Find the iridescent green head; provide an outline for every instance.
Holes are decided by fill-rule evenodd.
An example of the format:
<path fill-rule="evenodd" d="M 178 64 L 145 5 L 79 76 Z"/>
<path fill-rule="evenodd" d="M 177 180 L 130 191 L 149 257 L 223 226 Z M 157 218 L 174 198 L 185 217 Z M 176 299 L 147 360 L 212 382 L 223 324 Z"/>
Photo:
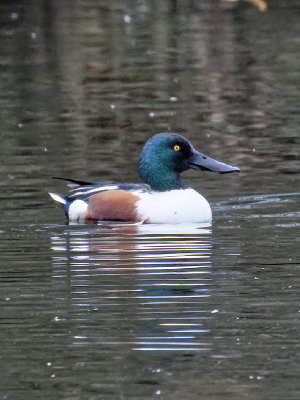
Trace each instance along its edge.
<path fill-rule="evenodd" d="M 174 133 L 159 133 L 150 138 L 144 146 L 140 154 L 137 165 L 139 174 L 145 183 L 149 184 L 154 191 L 166 191 L 178 189 L 184 189 L 188 187 L 180 175 L 184 171 L 188 169 L 193 169 L 223 173 L 238 171 L 240 169 L 217 161 L 202 154 L 195 150 L 189 141 L 182 136 Z"/>

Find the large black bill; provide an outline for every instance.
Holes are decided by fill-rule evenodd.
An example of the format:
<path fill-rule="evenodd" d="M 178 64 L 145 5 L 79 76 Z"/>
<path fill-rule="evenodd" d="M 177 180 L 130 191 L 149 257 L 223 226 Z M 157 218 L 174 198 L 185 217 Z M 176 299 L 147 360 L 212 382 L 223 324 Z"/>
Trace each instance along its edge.
<path fill-rule="evenodd" d="M 241 170 L 237 167 L 220 162 L 212 158 L 208 157 L 201 153 L 195 151 L 191 158 L 190 157 L 189 162 L 190 168 L 198 170 L 206 171 L 210 171 L 220 173 L 225 173 L 238 172 Z"/>

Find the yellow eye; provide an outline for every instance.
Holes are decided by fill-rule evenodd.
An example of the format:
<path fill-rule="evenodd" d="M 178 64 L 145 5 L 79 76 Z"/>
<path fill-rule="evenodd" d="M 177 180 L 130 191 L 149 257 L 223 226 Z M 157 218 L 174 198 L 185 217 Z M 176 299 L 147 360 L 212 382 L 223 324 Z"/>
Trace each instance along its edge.
<path fill-rule="evenodd" d="M 174 145 L 174 148 L 173 146 L 174 151 L 180 151 L 181 149 L 182 148 L 178 145 Z"/>

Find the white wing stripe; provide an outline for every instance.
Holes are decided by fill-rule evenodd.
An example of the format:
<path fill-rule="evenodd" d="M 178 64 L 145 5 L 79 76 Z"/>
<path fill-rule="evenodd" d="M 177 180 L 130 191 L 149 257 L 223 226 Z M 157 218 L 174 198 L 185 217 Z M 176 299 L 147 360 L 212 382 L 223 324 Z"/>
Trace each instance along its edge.
<path fill-rule="evenodd" d="M 104 186 L 91 189 L 87 190 L 82 190 L 81 188 L 81 192 L 79 188 L 74 194 L 69 195 L 69 197 L 76 197 L 82 195 L 86 195 L 99 192 L 110 190 L 114 190 L 118 189 L 118 186 L 114 185 L 115 186 L 111 185 L 112 186 Z"/>

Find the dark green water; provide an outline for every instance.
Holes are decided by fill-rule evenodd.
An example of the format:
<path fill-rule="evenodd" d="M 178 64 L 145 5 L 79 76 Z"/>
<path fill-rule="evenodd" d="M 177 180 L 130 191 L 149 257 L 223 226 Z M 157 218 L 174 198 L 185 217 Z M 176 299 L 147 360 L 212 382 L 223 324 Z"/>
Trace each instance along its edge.
<path fill-rule="evenodd" d="M 157 1 L 62 0 L 38 1 L 2 1 L 0 5 L 0 186 L 1 219 L 0 234 L 0 399 L 17 399 L 189 400 L 300 400 L 299 329 L 300 305 L 299 284 L 300 175 L 299 170 L 299 106 L 300 2 L 268 0 L 269 10 L 264 14 L 247 3 L 227 12 L 206 1 L 177 2 Z M 240 167 L 241 174 L 223 176 L 192 171 L 185 178 L 211 202 L 214 215 L 212 227 L 162 226 L 114 227 L 66 225 L 62 211 L 48 199 L 47 191 L 65 192 L 64 183 L 49 179 L 54 175 L 97 180 L 138 181 L 135 164 L 139 150 L 148 137 L 160 131 L 175 131 L 188 137 L 197 148 L 213 157 Z"/>

